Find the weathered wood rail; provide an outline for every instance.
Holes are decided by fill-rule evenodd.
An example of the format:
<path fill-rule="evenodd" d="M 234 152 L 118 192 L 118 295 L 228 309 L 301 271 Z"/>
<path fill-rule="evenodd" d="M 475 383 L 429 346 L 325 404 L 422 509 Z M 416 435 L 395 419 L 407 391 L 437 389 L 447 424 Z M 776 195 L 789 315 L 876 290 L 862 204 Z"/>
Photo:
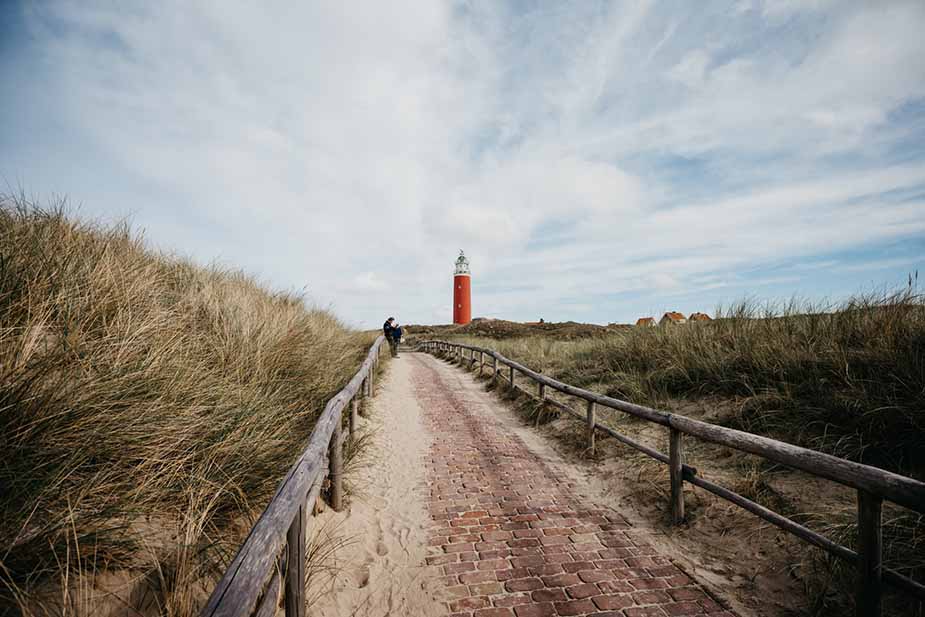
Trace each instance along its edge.
<path fill-rule="evenodd" d="M 777 440 L 700 421 L 609 397 L 561 382 L 539 373 L 488 348 L 430 339 L 419 344 L 425 351 L 454 360 L 470 369 L 477 363 L 481 376 L 487 358 L 491 358 L 492 380 L 505 379 L 511 387 L 528 392 L 514 383 L 517 372 L 536 384 L 538 398 L 586 422 L 588 447 L 595 448 L 595 432 L 601 432 L 669 466 L 671 519 L 676 525 L 684 520 L 683 482 L 687 482 L 741 507 L 774 525 L 854 565 L 859 573 L 856 603 L 858 617 L 880 617 L 881 611 L 882 583 L 887 583 L 909 594 L 921 602 L 925 601 L 925 585 L 882 565 L 882 537 L 881 524 L 882 502 L 887 500 L 920 513 L 925 513 L 925 483 L 897 474 Z M 771 461 L 856 489 L 858 502 L 858 552 L 839 544 L 782 515 L 698 475 L 697 470 L 684 464 L 682 435 L 689 436 L 759 456 Z M 612 409 L 667 427 L 669 434 L 669 454 L 665 454 L 638 442 L 597 421 L 596 407 Z M 546 397 L 546 387 L 583 400 L 587 405 L 584 414 L 563 403 Z M 509 367 L 508 375 L 499 369 L 499 364 Z"/>
<path fill-rule="evenodd" d="M 385 339 L 380 335 L 373 344 L 360 368 L 348 384 L 327 403 L 309 438 L 307 446 L 280 484 L 274 496 L 251 530 L 211 595 L 200 617 L 229 617 L 270 616 L 275 614 L 283 593 L 286 617 L 305 617 L 305 584 L 306 528 L 325 479 L 330 480 L 330 503 L 334 510 L 342 510 L 342 449 L 345 441 L 353 437 L 360 397 L 371 397 L 381 350 Z M 344 411 L 349 403 L 348 432 L 343 432 Z"/>

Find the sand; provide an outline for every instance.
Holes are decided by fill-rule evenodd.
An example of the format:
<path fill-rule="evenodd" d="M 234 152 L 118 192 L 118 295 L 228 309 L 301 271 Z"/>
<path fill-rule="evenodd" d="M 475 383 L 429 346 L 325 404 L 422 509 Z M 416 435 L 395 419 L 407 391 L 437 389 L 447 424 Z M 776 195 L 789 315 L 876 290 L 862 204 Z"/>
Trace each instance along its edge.
<path fill-rule="evenodd" d="M 310 614 L 325 617 L 404 615 L 424 617 L 441 614 L 441 607 L 432 600 L 433 594 L 425 564 L 426 548 L 426 529 L 431 523 L 425 506 L 426 488 L 423 459 L 429 448 L 428 436 L 421 423 L 421 410 L 410 386 L 410 353 L 390 361 L 366 417 L 359 420 L 360 431 L 369 431 L 371 444 L 365 457 L 348 476 L 349 507 L 340 514 L 327 509 L 315 519 L 312 544 L 322 550 L 335 544 L 333 552 L 318 560 L 324 567 L 309 579 Z"/>
<path fill-rule="evenodd" d="M 439 594 L 438 585 L 424 565 L 427 554 L 426 528 L 432 524 L 425 506 L 427 495 L 424 458 L 430 446 L 430 436 L 421 421 L 422 411 L 410 382 L 413 365 L 433 365 L 452 388 L 454 396 L 481 413 L 492 415 L 549 466 L 572 480 L 575 493 L 590 503 L 612 507 L 628 518 L 635 529 L 649 534 L 653 544 L 712 593 L 744 616 L 781 617 L 794 607 L 786 598 L 795 596 L 794 581 L 783 572 L 770 572 L 765 560 L 758 587 L 751 571 L 748 534 L 731 538 L 712 527 L 717 521 L 705 518 L 711 529 L 704 530 L 694 526 L 677 529 L 667 528 L 658 513 L 664 509 L 664 496 L 655 490 L 640 502 L 640 493 L 621 468 L 623 461 L 605 456 L 597 462 L 577 458 L 568 443 L 570 433 L 584 433 L 582 424 L 564 419 L 539 427 L 530 426 L 471 374 L 424 354 L 406 353 L 391 363 L 361 429 L 369 429 L 373 442 L 369 456 L 348 479 L 354 491 L 347 512 L 334 513 L 329 510 L 319 516 L 315 528 L 321 527 L 321 535 L 346 539 L 348 543 L 318 562 L 334 569 L 333 574 L 317 574 L 310 589 L 315 599 L 308 612 L 326 617 L 404 615 L 425 617 L 445 614 L 445 610 L 432 599 Z M 599 446 L 605 450 L 617 446 L 604 439 Z M 744 521 L 758 527 L 752 519 Z"/>

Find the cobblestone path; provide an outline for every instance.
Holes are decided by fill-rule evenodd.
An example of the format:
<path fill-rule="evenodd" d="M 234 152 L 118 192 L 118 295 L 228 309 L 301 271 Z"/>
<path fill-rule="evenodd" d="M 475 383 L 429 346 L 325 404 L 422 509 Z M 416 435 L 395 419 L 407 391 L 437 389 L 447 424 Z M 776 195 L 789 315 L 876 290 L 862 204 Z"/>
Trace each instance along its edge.
<path fill-rule="evenodd" d="M 441 585 L 446 614 L 456 617 L 530 617 L 589 615 L 600 617 L 654 617 L 690 615 L 733 616 L 672 563 L 670 556 L 659 554 L 647 540 L 646 532 L 632 528 L 620 514 L 580 500 L 571 483 L 501 424 L 498 414 L 500 404 L 464 371 L 425 354 L 408 354 L 414 391 L 424 411 L 424 424 L 433 436 L 426 460 L 428 505 L 434 523 L 428 533 L 429 555 L 426 559 Z"/>

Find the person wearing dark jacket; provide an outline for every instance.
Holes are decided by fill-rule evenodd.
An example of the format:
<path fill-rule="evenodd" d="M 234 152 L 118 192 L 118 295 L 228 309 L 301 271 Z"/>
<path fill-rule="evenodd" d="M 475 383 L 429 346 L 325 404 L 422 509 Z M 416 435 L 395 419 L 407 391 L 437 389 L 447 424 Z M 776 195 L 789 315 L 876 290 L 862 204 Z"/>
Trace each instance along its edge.
<path fill-rule="evenodd" d="M 395 320 L 395 317 L 390 317 L 383 323 L 383 333 L 387 340 L 391 339 L 391 332 L 393 327 L 392 324 Z"/>
<path fill-rule="evenodd" d="M 394 342 L 394 353 L 396 358 L 399 354 L 399 349 L 402 338 L 403 332 L 401 327 L 396 321 L 393 325 L 392 335 Z"/>
<path fill-rule="evenodd" d="M 401 327 L 397 323 L 394 317 L 389 317 L 383 325 L 383 333 L 390 347 L 392 357 L 397 357 L 402 333 Z"/>

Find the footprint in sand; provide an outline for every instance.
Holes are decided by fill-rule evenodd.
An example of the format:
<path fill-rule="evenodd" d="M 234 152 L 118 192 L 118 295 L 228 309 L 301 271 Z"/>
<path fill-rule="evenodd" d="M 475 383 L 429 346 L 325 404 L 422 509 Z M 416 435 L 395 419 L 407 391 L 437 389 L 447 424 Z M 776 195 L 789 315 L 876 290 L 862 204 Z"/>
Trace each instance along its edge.
<path fill-rule="evenodd" d="M 364 566 L 356 572 L 356 579 L 357 587 L 362 589 L 368 585 L 370 577 L 369 567 Z"/>
<path fill-rule="evenodd" d="M 376 551 L 379 556 L 384 556 L 389 553 L 388 552 L 388 548 L 384 543 L 380 541 L 377 545 Z"/>

